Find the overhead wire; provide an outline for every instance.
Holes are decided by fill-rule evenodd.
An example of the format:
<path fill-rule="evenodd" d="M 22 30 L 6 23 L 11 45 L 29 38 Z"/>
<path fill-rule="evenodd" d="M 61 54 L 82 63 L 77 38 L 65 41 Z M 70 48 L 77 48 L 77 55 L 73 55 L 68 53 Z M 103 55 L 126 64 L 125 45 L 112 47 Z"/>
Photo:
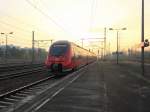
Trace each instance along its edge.
<path fill-rule="evenodd" d="M 31 31 L 27 30 L 26 30 L 22 28 L 15 25 L 13 25 L 11 24 L 0 20 L 0 23 L 11 27 L 12 28 L 14 28 L 25 32 L 28 33 Z"/>
<path fill-rule="evenodd" d="M 8 35 L 9 38 L 8 41 L 12 41 L 16 44 L 17 43 L 23 43 L 22 45 L 24 45 L 24 43 L 29 43 L 30 43 L 31 46 L 32 40 L 32 39 L 25 38 L 25 35 L 20 34 L 19 36 L 19 33 L 15 33 L 11 35 Z M 5 35 L 1 35 L 0 43 L 1 41 L 1 43 L 5 43 Z M 23 41 L 22 42 L 22 40 L 23 40 Z"/>
<path fill-rule="evenodd" d="M 11 28 L 13 27 L 14 30 L 14 28 L 22 32 L 22 33 L 20 34 L 20 32 L 18 32 L 14 34 L 16 38 L 16 34 L 18 36 L 18 33 L 19 33 L 20 35 L 19 35 L 19 38 L 23 39 L 24 40 L 30 41 L 31 39 L 27 39 L 27 38 L 25 38 L 25 35 L 27 37 L 31 36 L 31 32 L 25 30 L 23 31 L 23 29 L 20 28 L 20 27 L 15 26 L 5 22 L 0 21 L 0 24 L 3 24 L 6 25 L 5 27 L 3 27 L 3 25 L 0 26 L 6 29 L 6 30 L 11 30 L 6 28 L 6 26 L 10 27 Z M 21 34 L 23 34 L 23 36 Z M 23 36 L 24 36 L 24 37 Z"/>
<path fill-rule="evenodd" d="M 17 31 L 13 33 L 13 37 L 16 37 L 16 34 L 18 36 L 19 34 L 19 40 L 20 38 L 24 40 L 29 40 L 27 41 L 31 40 L 24 37 L 28 37 L 32 35 L 31 34 L 24 32 L 19 32 Z M 10 32 L 13 30 L 6 28 L 6 25 L 5 28 L 2 24 L 1 27 L 1 28 L 6 30 Z M 3 33 L 7 33 L 9 32 L 5 32 Z M 9 34 L 9 36 L 10 36 L 10 35 Z"/>
<path fill-rule="evenodd" d="M 9 30 L 13 28 L 14 29 L 15 28 L 16 30 L 21 31 L 25 35 L 25 34 L 29 36 L 29 33 L 31 34 L 31 32 L 33 29 L 31 29 L 31 27 L 34 27 L 34 25 L 31 25 L 31 24 L 26 23 L 20 20 L 20 19 L 18 19 L 10 15 L 4 13 L 5 17 L 7 17 L 7 18 L 11 18 L 11 20 L 17 21 L 16 22 L 19 22 L 21 25 L 31 26 L 27 28 L 30 28 L 31 30 L 28 29 L 28 30 L 21 27 L 20 26 L 19 27 L 13 24 L 13 25 L 7 22 L 3 21 L 1 19 L 0 24 L 3 24 L 1 25 L 2 28 L 2 25 L 5 25 L 5 29 L 6 29 L 6 27 L 9 27 L 8 31 Z M 48 34 L 40 32 L 40 34 L 43 34 L 48 36 Z M 40 31 L 41 30 L 36 27 L 36 28 L 34 28 L 34 30 L 36 29 L 36 30 L 39 30 Z M 5 19 L 6 20 L 6 18 Z M 4 27 L 3 27 L 4 28 Z M 28 30 L 29 30 L 29 31 Z"/>
<path fill-rule="evenodd" d="M 1 12 L 4 16 L 5 21 L 6 19 L 7 17 L 7 19 L 12 21 L 12 20 L 17 22 L 18 24 L 18 22 L 22 24 L 23 25 L 28 26 L 32 26 L 30 27 L 36 26 L 32 24 L 32 25 L 28 23 L 26 23 L 26 22 L 15 17 L 3 11 L 0 11 L 0 14 Z"/>
<path fill-rule="evenodd" d="M 25 38 L 22 38 L 22 36 L 19 36 L 19 35 L 16 36 L 16 35 L 14 36 L 9 35 L 8 37 L 11 37 L 8 39 L 8 41 L 14 41 L 16 44 L 17 42 L 21 42 L 21 43 L 23 42 L 23 43 L 29 43 L 32 44 L 32 42 L 31 41 L 29 42 L 29 40 L 28 41 L 25 41 Z M 22 39 L 19 39 L 19 38 L 22 38 Z M 24 39 L 24 41 L 21 40 Z M 16 39 L 17 38 L 17 39 Z M 27 40 L 27 39 L 26 39 Z"/>
<path fill-rule="evenodd" d="M 27 3 L 40 13 L 45 17 L 55 24 L 57 26 L 63 30 L 63 31 L 67 32 L 69 31 L 66 31 L 66 29 L 56 21 L 51 17 L 48 15 L 42 10 L 29 0 L 24 0 L 28 2 Z"/>
<path fill-rule="evenodd" d="M 49 11 L 49 7 L 48 9 L 46 5 L 43 1 L 39 1 L 38 4 L 44 6 L 45 9 Z M 68 27 L 66 28 L 70 28 L 69 24 L 66 25 L 62 20 L 61 23 L 62 24 L 66 26 Z M 54 15 L 52 16 L 56 16 L 55 17 L 58 21 L 60 18 L 58 16 Z M 55 19 L 55 21 L 56 21 L 56 20 Z"/>

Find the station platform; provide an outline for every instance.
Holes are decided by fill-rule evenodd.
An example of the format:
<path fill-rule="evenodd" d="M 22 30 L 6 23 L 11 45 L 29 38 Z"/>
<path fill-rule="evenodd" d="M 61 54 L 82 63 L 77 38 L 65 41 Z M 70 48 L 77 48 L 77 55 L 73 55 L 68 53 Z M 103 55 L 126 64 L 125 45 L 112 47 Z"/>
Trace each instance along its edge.
<path fill-rule="evenodd" d="M 42 107 L 36 112 L 104 112 L 106 104 L 106 97 L 104 83 L 100 67 L 99 68 L 98 63 L 96 63 L 91 65 L 85 70 L 84 74 L 78 74 L 82 76 L 80 76 L 71 84 L 62 91 L 50 101 L 46 103 L 43 107 Z"/>
<path fill-rule="evenodd" d="M 80 76 L 79 77 L 57 94 L 54 98 L 40 106 L 36 112 L 150 112 L 150 83 L 136 76 L 140 74 L 134 74 L 134 72 L 130 69 L 124 69 L 124 67 L 119 65 L 114 64 L 107 62 L 101 62 L 99 61 L 95 63 L 90 65 L 86 68 L 82 74 L 77 74 Z"/>

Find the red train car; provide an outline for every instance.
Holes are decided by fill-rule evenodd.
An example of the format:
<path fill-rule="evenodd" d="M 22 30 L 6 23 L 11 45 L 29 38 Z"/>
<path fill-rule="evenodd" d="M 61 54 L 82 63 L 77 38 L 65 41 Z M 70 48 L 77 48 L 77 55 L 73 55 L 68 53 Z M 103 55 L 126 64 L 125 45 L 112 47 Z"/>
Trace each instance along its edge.
<path fill-rule="evenodd" d="M 63 71 L 74 70 L 89 63 L 94 62 L 96 59 L 96 55 L 94 53 L 87 50 L 71 42 L 67 41 L 58 41 L 54 43 L 53 43 L 50 48 L 49 51 L 47 58 L 45 62 L 46 67 L 52 71 L 57 71 L 61 72 Z"/>

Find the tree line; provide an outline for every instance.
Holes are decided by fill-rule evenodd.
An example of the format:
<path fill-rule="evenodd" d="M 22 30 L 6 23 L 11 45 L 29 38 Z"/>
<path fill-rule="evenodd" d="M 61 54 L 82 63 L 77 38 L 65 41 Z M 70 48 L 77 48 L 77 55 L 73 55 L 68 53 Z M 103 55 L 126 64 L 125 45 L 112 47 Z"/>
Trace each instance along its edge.
<path fill-rule="evenodd" d="M 5 52 L 6 50 L 6 46 L 0 46 L 0 57 L 1 59 L 5 58 L 12 59 L 25 59 L 30 60 L 32 59 L 32 55 L 33 51 L 32 48 L 29 48 L 25 47 L 27 48 L 22 48 L 18 46 L 10 45 L 8 45 L 7 48 L 7 52 Z M 35 48 L 34 51 L 35 60 L 43 60 L 45 59 L 47 55 L 47 51 L 45 49 L 39 48 Z"/>

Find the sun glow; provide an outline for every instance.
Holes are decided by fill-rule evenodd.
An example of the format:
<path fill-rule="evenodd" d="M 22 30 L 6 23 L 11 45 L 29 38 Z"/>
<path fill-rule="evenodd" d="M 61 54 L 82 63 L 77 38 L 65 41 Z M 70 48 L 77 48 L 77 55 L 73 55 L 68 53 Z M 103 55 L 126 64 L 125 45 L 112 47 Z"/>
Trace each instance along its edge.
<path fill-rule="evenodd" d="M 112 50 L 116 48 L 115 43 L 116 45 L 116 32 L 110 32 L 108 29 L 112 27 L 117 28 L 127 27 L 126 31 L 120 32 L 120 36 L 122 44 L 122 48 L 130 47 L 134 40 L 134 43 L 138 43 L 140 38 L 140 12 L 140 1 L 134 0 L 93 0 L 46 0 L 42 1 L 36 0 L 22 0 L 24 1 L 16 0 L 13 1 L 9 0 L 4 0 L 6 1 L 1 0 L 0 9 L 1 14 L 0 15 L 0 23 L 1 25 L 0 30 L 3 32 L 7 32 L 14 31 L 14 36 L 13 34 L 14 39 L 9 38 L 9 44 L 15 44 L 21 46 L 27 46 L 31 47 L 32 35 L 32 31 L 35 31 L 35 40 L 44 39 L 53 39 L 54 41 L 59 40 L 67 40 L 71 41 L 76 42 L 81 45 L 81 38 L 95 38 L 100 37 L 98 38 L 104 37 L 104 28 L 107 27 L 107 43 L 111 42 L 111 48 Z M 147 12 L 149 8 L 148 4 L 150 4 L 149 1 L 146 1 L 146 20 L 150 19 L 150 14 Z M 150 34 L 149 33 L 149 24 L 147 21 L 146 26 L 146 35 Z M 87 47 L 89 42 L 84 42 Z M 23 43 L 20 42 L 24 39 Z M 94 35 L 88 35 L 92 33 Z M 101 35 L 97 35 L 98 32 Z M 47 47 L 49 46 L 44 46 Z"/>

